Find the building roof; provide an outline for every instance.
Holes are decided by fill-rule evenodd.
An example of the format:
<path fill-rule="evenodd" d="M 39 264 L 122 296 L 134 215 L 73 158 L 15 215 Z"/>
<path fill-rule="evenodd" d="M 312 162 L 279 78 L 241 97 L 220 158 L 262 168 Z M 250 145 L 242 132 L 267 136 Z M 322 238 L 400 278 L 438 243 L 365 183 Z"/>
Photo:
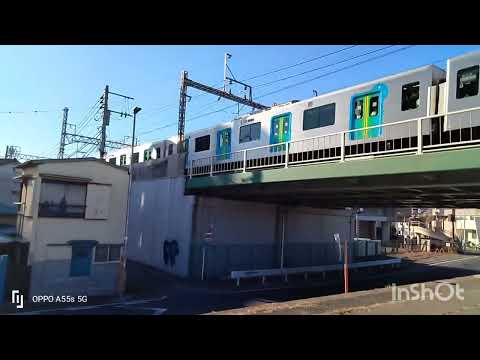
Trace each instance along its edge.
<path fill-rule="evenodd" d="M 0 159 L 0 166 L 8 164 L 13 164 L 18 163 L 20 162 L 16 159 L 2 159 L 4 158 Z"/>
<path fill-rule="evenodd" d="M 96 158 L 91 157 L 87 158 L 64 159 L 48 159 L 32 160 L 22 163 L 16 167 L 21 169 L 30 167 L 34 167 L 40 165 L 50 163 L 61 163 L 84 162 L 90 162 L 94 161 L 102 164 L 108 166 L 124 171 L 128 171 L 128 168 L 110 163 L 104 160 Z"/>

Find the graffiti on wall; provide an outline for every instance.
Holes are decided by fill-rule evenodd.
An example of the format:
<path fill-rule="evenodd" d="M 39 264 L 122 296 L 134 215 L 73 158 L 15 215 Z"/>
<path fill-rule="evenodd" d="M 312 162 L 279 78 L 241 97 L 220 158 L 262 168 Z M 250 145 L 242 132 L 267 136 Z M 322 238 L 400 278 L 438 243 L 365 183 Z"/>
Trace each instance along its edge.
<path fill-rule="evenodd" d="M 166 240 L 164 241 L 163 252 L 164 261 L 165 265 L 175 266 L 175 259 L 177 255 L 178 257 L 179 252 L 179 248 L 178 243 L 176 240 L 168 241 L 170 240 Z"/>

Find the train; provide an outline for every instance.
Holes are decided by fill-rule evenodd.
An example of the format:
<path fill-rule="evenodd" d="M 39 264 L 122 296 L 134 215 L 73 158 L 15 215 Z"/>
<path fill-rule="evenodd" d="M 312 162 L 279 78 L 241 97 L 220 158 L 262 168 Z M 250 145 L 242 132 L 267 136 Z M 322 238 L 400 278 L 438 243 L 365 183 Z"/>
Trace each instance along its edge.
<path fill-rule="evenodd" d="M 480 105 L 479 82 L 480 51 L 466 54 L 448 59 L 446 71 L 432 64 L 299 101 L 295 100 L 280 104 L 275 104 L 267 110 L 257 111 L 208 128 L 190 132 L 185 135 L 186 165 L 191 175 L 203 175 L 214 172 L 233 171 L 248 167 L 277 166 L 286 162 L 297 163 L 313 161 L 327 161 L 345 156 L 350 157 L 383 154 L 390 152 L 409 151 L 418 146 L 420 140 L 425 147 L 445 146 L 462 142 L 473 143 L 480 140 L 480 111 L 476 111 Z M 138 162 L 167 157 L 177 152 L 177 137 L 141 145 L 135 148 L 135 153 L 144 152 L 133 161 Z M 107 155 L 107 160 L 118 165 L 127 165 L 130 151 L 127 147 Z"/>

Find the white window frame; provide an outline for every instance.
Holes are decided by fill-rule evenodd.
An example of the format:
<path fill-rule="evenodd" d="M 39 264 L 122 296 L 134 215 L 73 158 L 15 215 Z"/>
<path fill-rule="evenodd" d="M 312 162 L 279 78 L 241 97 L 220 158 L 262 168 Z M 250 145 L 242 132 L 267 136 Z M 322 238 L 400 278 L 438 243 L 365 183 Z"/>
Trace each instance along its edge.
<path fill-rule="evenodd" d="M 93 258 L 92 263 L 95 264 L 105 264 L 120 263 L 121 259 L 123 255 L 123 251 L 124 245 L 122 244 L 98 244 L 94 247 L 93 252 Z M 96 261 L 96 254 L 97 246 L 107 246 L 107 260 L 105 261 Z M 110 250 L 111 246 L 120 246 L 120 255 L 118 260 L 111 261 L 109 260 Z"/>

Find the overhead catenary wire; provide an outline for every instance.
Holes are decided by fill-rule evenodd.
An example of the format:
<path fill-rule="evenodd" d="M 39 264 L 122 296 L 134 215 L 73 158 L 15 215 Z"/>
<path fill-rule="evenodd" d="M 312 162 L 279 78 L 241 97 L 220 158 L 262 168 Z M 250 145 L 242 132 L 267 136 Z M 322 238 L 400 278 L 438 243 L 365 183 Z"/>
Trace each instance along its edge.
<path fill-rule="evenodd" d="M 258 85 L 254 85 L 255 88 L 270 85 L 277 82 L 282 81 L 299 76 L 315 71 L 340 64 L 354 59 L 372 54 L 386 49 L 396 45 L 389 45 L 378 49 L 377 49 L 358 55 L 332 63 L 323 66 L 318 68 L 313 69 L 297 74 L 292 75 L 287 77 L 270 82 Z M 339 50 L 322 55 L 315 58 L 299 62 L 293 65 L 285 67 L 278 68 L 269 72 L 258 75 L 242 81 L 246 81 L 250 79 L 257 78 L 263 76 L 296 66 L 322 58 L 350 49 L 356 46 L 352 46 L 346 47 Z M 232 108 L 237 105 L 233 105 L 225 109 Z M 209 113 L 204 116 L 211 115 Z M 203 94 L 207 96 L 207 93 Z M 146 132 L 150 133 L 151 131 Z M 219 112 L 224 110 L 220 110 Z M 161 127 L 162 129 L 165 127 Z"/>
<path fill-rule="evenodd" d="M 375 53 L 379 52 L 388 48 L 395 46 L 396 45 L 390 45 L 377 49 L 358 55 L 339 61 L 319 67 L 312 69 L 299 73 L 287 76 L 279 79 L 264 83 L 253 86 L 256 88 L 258 88 L 267 86 L 283 81 L 296 77 L 320 70 L 330 67 L 359 58 L 365 56 Z"/>
<path fill-rule="evenodd" d="M 351 45 L 325 54 L 297 62 L 293 64 L 285 66 L 280 67 L 261 74 L 251 76 L 250 77 L 239 81 L 243 82 L 263 77 L 286 70 L 299 66 L 318 60 L 349 50 L 353 48 L 358 47 L 358 45 Z M 168 109 L 177 109 L 179 104 L 175 103 L 175 104 L 164 105 L 160 107 L 155 111 L 148 112 L 148 114 L 164 112 Z M 208 93 L 204 93 L 192 98 L 192 100 L 197 99 L 197 100 L 202 97 L 208 95 Z M 216 86 L 210 86 L 219 89 L 223 88 L 223 82 Z"/>
<path fill-rule="evenodd" d="M 289 85 L 265 94 L 262 94 L 254 99 L 259 99 L 285 90 L 294 87 L 299 86 L 312 81 L 343 71 L 365 63 L 379 59 L 401 51 L 406 50 L 416 45 L 410 45 L 373 57 L 367 59 L 350 65 L 315 77 L 293 84 Z M 237 104 L 230 105 L 221 109 L 198 115 L 190 118 L 185 121 L 187 122 L 192 121 L 200 118 L 224 111 L 235 107 L 236 105 Z M 139 136 L 144 135 L 170 127 L 174 126 L 178 124 L 177 122 L 173 123 L 168 124 L 152 129 L 139 133 Z"/>
<path fill-rule="evenodd" d="M 294 67 L 298 66 L 328 57 L 329 56 L 357 47 L 359 45 L 352 45 L 326 54 L 309 59 L 295 63 L 295 64 L 278 68 L 262 74 L 257 75 L 241 80 L 243 82 L 248 81 L 269 75 L 282 71 L 290 69 Z"/>
<path fill-rule="evenodd" d="M 406 50 L 415 46 L 416 45 L 410 45 L 389 52 L 384 54 L 379 55 L 344 67 L 309 79 L 293 84 L 286 86 L 282 88 L 259 96 L 254 99 L 260 99 L 273 94 L 289 89 L 293 87 L 299 86 L 312 81 L 343 71 L 365 63 L 385 57 L 392 54 L 400 52 Z"/>

